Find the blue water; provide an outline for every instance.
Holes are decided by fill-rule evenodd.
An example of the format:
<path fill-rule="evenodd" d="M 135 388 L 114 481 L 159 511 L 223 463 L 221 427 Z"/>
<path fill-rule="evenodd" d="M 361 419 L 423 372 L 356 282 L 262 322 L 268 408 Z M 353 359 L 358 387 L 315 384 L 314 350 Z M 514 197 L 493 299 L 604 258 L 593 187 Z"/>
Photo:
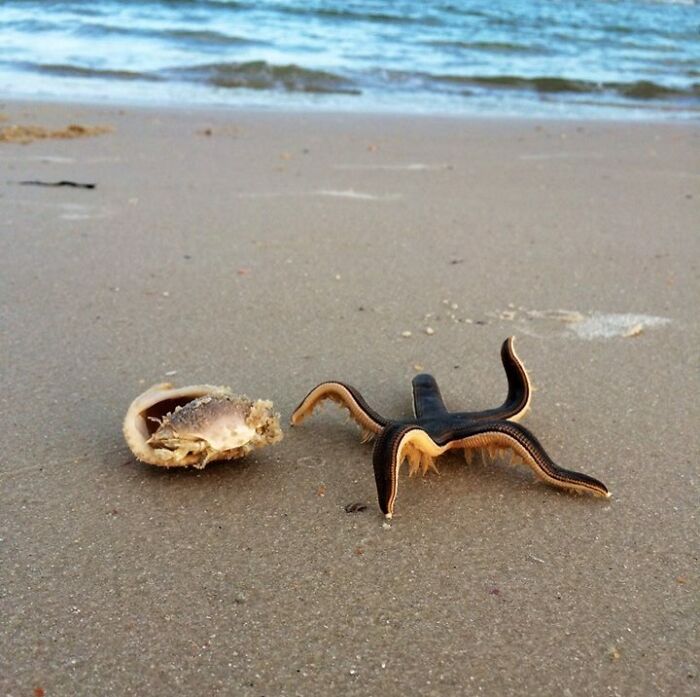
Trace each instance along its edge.
<path fill-rule="evenodd" d="M 700 9 L 695 1 L 635 0 L 524 0 L 505 2 L 490 0 L 397 1 L 343 0 L 261 0 L 257 2 L 218 0 L 45 1 L 0 0 L 0 96 L 196 104 L 466 113 L 536 114 L 666 118 L 697 118 L 700 113 Z"/>

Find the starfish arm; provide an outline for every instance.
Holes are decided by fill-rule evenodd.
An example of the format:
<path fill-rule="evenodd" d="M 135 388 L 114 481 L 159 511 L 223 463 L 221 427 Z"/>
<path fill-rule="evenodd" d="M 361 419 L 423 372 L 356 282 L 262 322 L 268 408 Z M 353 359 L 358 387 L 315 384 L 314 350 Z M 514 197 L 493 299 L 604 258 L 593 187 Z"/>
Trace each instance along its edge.
<path fill-rule="evenodd" d="M 379 506 L 387 519 L 392 519 L 398 486 L 398 476 L 401 465 L 407 455 L 407 451 L 415 444 L 424 444 L 418 450 L 428 453 L 441 450 L 432 440 L 426 431 L 413 425 L 399 424 L 392 424 L 385 429 L 376 441 L 373 452 L 373 462 Z"/>
<path fill-rule="evenodd" d="M 416 450 L 424 457 L 435 458 L 449 450 L 459 448 L 507 448 L 513 450 L 541 478 L 552 485 L 571 490 L 590 493 L 607 498 L 611 496 L 606 486 L 598 480 L 585 474 L 561 468 L 553 462 L 534 435 L 520 425 L 504 421 L 496 421 L 480 424 L 474 424 L 446 432 L 437 437 L 414 425 L 394 424 L 387 427 L 376 441 L 373 453 L 373 463 L 380 509 L 388 519 L 392 518 L 398 487 L 398 473 L 405 458 L 416 458 Z"/>
<path fill-rule="evenodd" d="M 309 416 L 317 405 L 324 400 L 330 400 L 347 409 L 352 417 L 361 427 L 367 438 L 371 438 L 375 434 L 380 433 L 389 422 L 370 407 L 360 393 L 353 387 L 344 383 L 329 381 L 320 384 L 311 390 L 293 412 L 291 418 L 291 425 L 296 426 Z"/>
<path fill-rule="evenodd" d="M 585 492 L 608 498 L 610 494 L 605 484 L 596 479 L 585 474 L 561 468 L 553 462 L 534 435 L 524 427 L 506 420 L 475 424 L 456 429 L 436 440 L 438 444 L 443 444 L 444 449 L 465 448 L 463 449 L 479 448 L 496 449 L 503 448 L 512 450 L 542 479 L 549 484 L 578 492 Z"/>
<path fill-rule="evenodd" d="M 414 413 L 417 419 L 429 417 L 438 417 L 446 414 L 447 410 L 444 404 L 440 390 L 434 377 L 431 375 L 424 373 L 415 376 L 412 382 L 413 404 Z"/>
<path fill-rule="evenodd" d="M 514 350 L 514 336 L 504 340 L 501 350 L 501 358 L 508 382 L 508 392 L 504 403 L 498 408 L 477 412 L 460 412 L 455 415 L 467 422 L 479 422 L 499 420 L 505 420 L 516 422 L 523 418 L 530 408 L 532 389 L 530 380 L 524 365 Z"/>

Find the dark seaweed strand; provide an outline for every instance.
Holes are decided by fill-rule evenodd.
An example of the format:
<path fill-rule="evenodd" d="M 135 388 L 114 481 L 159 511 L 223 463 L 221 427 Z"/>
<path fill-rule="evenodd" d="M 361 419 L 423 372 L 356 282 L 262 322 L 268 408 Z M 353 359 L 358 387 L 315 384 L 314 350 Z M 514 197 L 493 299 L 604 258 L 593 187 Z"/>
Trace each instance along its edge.
<path fill-rule="evenodd" d="M 415 416 L 419 419 L 424 418 L 437 417 L 447 414 L 447 409 L 445 405 L 438 385 L 435 379 L 432 375 L 425 373 L 414 376 L 412 383 L 413 403 Z"/>
<path fill-rule="evenodd" d="M 490 421 L 498 419 L 507 419 L 518 413 L 527 403 L 529 396 L 529 382 L 523 367 L 513 354 L 511 349 L 512 337 L 510 337 L 503 342 L 501 350 L 501 358 L 508 382 L 508 393 L 505 401 L 500 407 L 477 412 L 458 412 L 454 414 L 468 422 L 477 422 Z"/>
<path fill-rule="evenodd" d="M 511 437 L 523 447 L 541 469 L 545 473 L 554 480 L 574 485 L 584 486 L 608 494 L 608 489 L 602 482 L 585 474 L 562 468 L 553 462 L 537 439 L 532 433 L 522 426 L 512 422 L 495 421 L 483 423 L 474 424 L 444 432 L 437 438 L 432 438 L 438 445 L 443 446 L 449 443 L 466 439 L 475 436 L 499 433 Z"/>
<path fill-rule="evenodd" d="M 357 389 L 350 385 L 339 381 L 325 381 L 317 385 L 311 389 L 298 405 L 293 412 L 294 413 L 301 407 L 309 396 L 316 390 L 321 387 L 328 385 L 338 385 L 346 389 L 351 395 L 357 406 L 368 418 L 376 423 L 380 427 L 384 429 L 389 422 L 383 417 L 370 407 L 366 401 Z"/>

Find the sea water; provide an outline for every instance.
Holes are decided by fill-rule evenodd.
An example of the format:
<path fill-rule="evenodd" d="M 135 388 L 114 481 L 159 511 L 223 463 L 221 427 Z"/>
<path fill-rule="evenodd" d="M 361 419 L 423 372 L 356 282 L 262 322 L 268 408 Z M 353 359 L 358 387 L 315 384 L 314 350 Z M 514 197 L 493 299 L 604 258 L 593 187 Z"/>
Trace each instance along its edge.
<path fill-rule="evenodd" d="M 376 110 L 422 112 L 635 117 L 695 119 L 700 115 L 700 9 L 695 1 L 625 0 L 514 0 L 506 3 L 493 0 L 396 0 L 392 2 L 365 0 L 91 0 L 46 1 L 0 0 L 0 97 L 127 101 L 173 104 L 218 104 L 264 107 Z"/>

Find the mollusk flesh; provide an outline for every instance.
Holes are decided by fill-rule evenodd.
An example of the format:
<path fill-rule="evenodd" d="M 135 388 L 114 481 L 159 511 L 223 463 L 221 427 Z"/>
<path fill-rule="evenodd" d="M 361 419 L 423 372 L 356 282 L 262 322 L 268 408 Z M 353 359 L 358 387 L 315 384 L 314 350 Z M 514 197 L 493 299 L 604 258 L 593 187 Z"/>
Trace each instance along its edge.
<path fill-rule="evenodd" d="M 170 383 L 162 383 L 151 387 L 133 401 L 128 410 L 123 425 L 123 431 L 127 444 L 137 459 L 150 464 L 165 467 L 191 466 L 202 469 L 209 461 L 240 458 L 256 448 L 281 441 L 283 435 L 279 423 L 279 415 L 272 412 L 272 402 L 265 400 L 253 400 L 234 394 L 229 388 L 206 385 L 200 385 L 175 388 Z"/>

